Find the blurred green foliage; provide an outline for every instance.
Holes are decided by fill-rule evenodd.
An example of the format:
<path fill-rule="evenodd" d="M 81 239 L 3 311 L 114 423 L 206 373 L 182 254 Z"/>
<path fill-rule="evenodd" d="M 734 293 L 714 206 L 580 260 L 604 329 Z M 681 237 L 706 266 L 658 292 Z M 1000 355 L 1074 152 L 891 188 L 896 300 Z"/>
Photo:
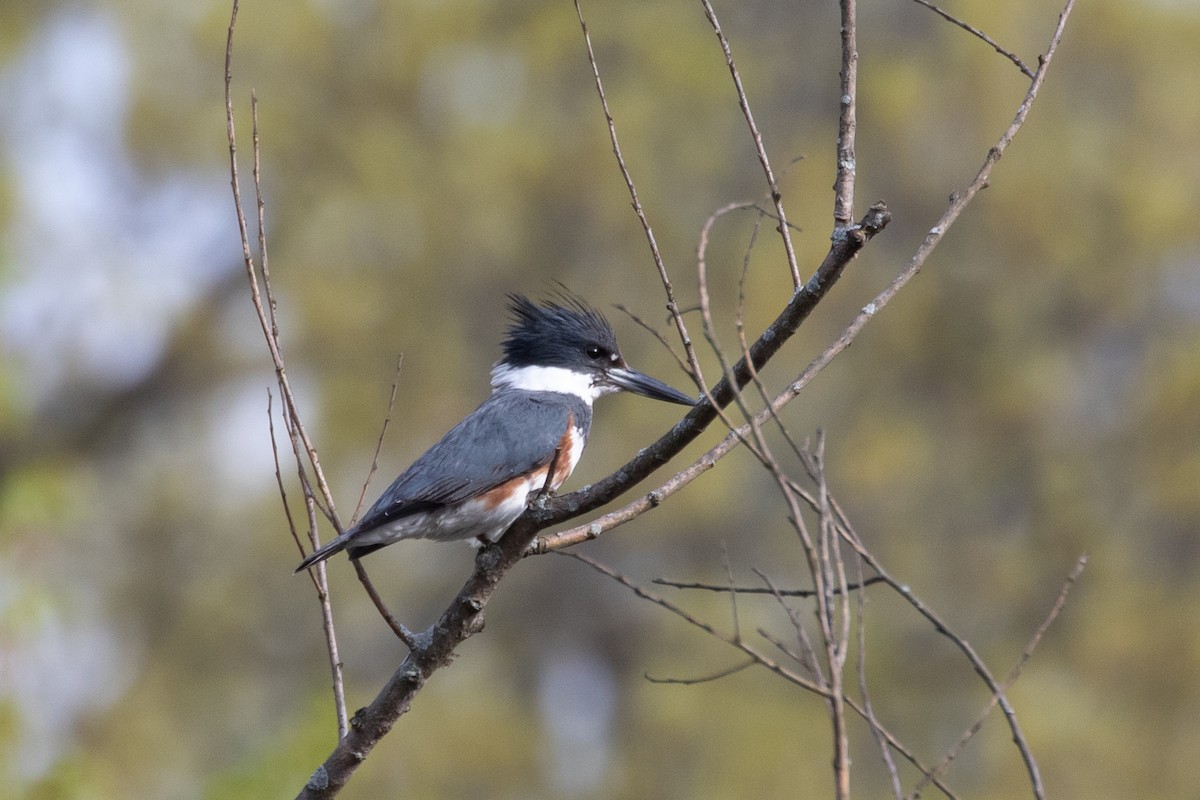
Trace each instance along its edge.
<path fill-rule="evenodd" d="M 786 413 L 796 436 L 826 430 L 833 488 L 871 548 L 1004 673 L 1044 614 L 1076 557 L 1089 553 L 1089 571 L 1012 694 L 1053 797 L 1189 796 L 1200 783 L 1200 362 L 1199 93 L 1200 13 L 1189 3 L 1081 1 L 1031 121 L 922 274 Z M 331 0 L 243 3 L 236 39 L 234 91 L 247 186 L 251 87 L 259 96 L 271 265 L 291 377 L 346 516 L 369 465 L 397 355 L 405 355 L 394 419 L 373 492 L 483 397 L 504 322 L 504 292 L 538 292 L 557 279 L 603 307 L 618 302 L 666 332 L 662 293 L 615 164 L 572 4 Z M 69 372 L 47 400 L 27 391 L 43 364 L 0 360 L 0 681 L 0 795 L 24 798 L 255 798 L 291 796 L 332 747 L 335 733 L 317 606 L 277 505 L 266 429 L 269 368 L 243 286 L 230 207 L 228 249 L 210 256 L 215 276 L 178 314 L 155 368 L 130 386 L 99 386 Z M 820 702 L 759 671 L 691 687 L 648 684 L 642 674 L 694 678 L 733 663 L 719 645 L 567 560 L 547 556 L 518 568 L 488 610 L 488 627 L 423 693 L 341 796 L 698 798 L 820 796 L 829 790 L 829 733 Z M 861 8 L 858 205 L 884 198 L 895 216 L 765 376 L 774 387 L 793 377 L 900 268 L 1010 119 L 1026 83 L 1011 63 L 913 3 Z M 625 155 L 684 306 L 695 303 L 695 236 L 713 209 L 766 192 L 719 48 L 698 6 L 626 1 L 583 4 Z M 804 270 L 812 270 L 828 246 L 837 90 L 837 4 L 767 2 L 717 5 L 782 186 Z M 125 142 L 144 175 L 226 182 L 222 80 L 225 4 L 107 0 L 96 10 L 114 23 L 131 62 Z M 724 581 L 723 547 L 740 581 L 765 567 L 780 584 L 799 581 L 804 565 L 768 477 L 737 453 L 662 508 L 585 549 L 632 576 Z M 869 603 L 869 669 L 877 715 L 928 761 L 951 745 L 988 699 L 983 687 L 948 645 L 892 600 Z M 464 548 L 408 543 L 371 557 L 375 580 L 408 625 L 427 626 L 465 579 L 472 555 Z M 369 701 L 403 655 L 341 561 L 330 572 L 352 710 Z M 553 672 L 568 654 L 614 683 L 606 740 L 577 751 L 553 733 Z M 671 409 L 620 396 L 599 405 L 594 438 L 571 487 L 604 475 L 676 420 Z M 1027 791 L 1020 763 L 997 718 L 949 773 L 961 796 L 1004 799 Z M 1059 11 L 1047 3 L 964 0 L 952 9 L 1033 63 Z M 738 279 L 754 220 L 746 213 L 718 221 L 708 257 L 722 340 L 731 348 Z M 747 273 L 747 331 L 759 331 L 791 291 L 777 239 L 764 224 Z M 74 5 L 2 2 L 0 56 L 9 64 Z M 658 344 L 613 310 L 627 357 L 641 369 L 683 384 Z M 853 781 L 859 796 L 884 796 L 886 779 L 861 734 Z M 11 236 L 23 222 L 12 159 L 0 178 L 0 213 Z M 787 623 L 770 601 L 744 602 L 742 629 Z M 0 299 L 25 279 L 12 247 L 0 249 Z M 693 613 L 725 624 L 725 599 L 682 596 Z M 594 780 L 560 774 L 576 762 L 592 764 Z"/>

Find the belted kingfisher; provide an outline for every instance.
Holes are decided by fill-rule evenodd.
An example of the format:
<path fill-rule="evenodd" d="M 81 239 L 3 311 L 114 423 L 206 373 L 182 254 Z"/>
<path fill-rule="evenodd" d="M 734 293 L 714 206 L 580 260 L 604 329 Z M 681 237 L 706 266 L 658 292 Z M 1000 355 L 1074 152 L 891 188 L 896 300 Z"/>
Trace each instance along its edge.
<path fill-rule="evenodd" d="M 590 429 L 594 399 L 623 389 L 664 401 L 693 406 L 696 400 L 665 384 L 629 367 L 620 353 L 612 328 L 602 315 L 579 298 L 564 293 L 560 300 L 535 304 L 525 296 L 509 295 L 513 322 L 503 343 L 503 357 L 492 369 L 492 395 L 403 472 L 355 525 L 308 556 L 296 569 L 296 573 L 345 550 L 353 560 L 402 539 L 423 538 L 443 541 L 476 538 L 482 543 L 496 541 L 525 510 L 528 496 L 546 486 L 556 490 L 571 474 L 579 460 Z M 547 483 L 547 474 L 553 461 L 556 471 Z"/>

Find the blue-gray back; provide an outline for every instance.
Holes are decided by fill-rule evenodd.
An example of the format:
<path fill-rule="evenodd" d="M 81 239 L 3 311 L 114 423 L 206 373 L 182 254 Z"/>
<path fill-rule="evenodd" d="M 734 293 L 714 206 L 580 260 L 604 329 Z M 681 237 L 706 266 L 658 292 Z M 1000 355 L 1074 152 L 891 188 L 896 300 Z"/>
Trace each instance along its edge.
<path fill-rule="evenodd" d="M 477 495 L 519 476 L 548 465 L 571 420 L 586 439 L 591 420 L 591 408 L 578 397 L 561 393 L 517 391 L 502 389 L 495 392 L 472 413 L 452 429 L 399 476 L 347 534 L 372 529 L 392 520 L 415 513 L 453 504 Z"/>

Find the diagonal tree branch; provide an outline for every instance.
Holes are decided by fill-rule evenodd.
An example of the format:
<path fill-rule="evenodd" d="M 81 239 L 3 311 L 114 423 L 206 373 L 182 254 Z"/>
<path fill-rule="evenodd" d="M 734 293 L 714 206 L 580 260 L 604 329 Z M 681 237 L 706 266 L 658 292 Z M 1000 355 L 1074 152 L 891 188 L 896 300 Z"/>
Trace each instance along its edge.
<path fill-rule="evenodd" d="M 888 224 L 890 212 L 879 202 L 857 224 L 835 227 L 830 250 L 809 280 L 798 288 L 774 322 L 746 350 L 746 354 L 712 390 L 712 400 L 696 407 L 667 433 L 614 474 L 578 492 L 560 497 L 540 496 L 497 544 L 482 549 L 477 555 L 474 570 L 454 600 L 430 629 L 412 636 L 412 650 L 373 701 L 351 718 L 348 731 L 301 791 L 299 797 L 332 797 L 346 784 L 382 737 L 387 734 L 434 672 L 450 663 L 457 646 L 483 628 L 484 610 L 501 579 L 528 551 L 538 531 L 588 512 L 618 497 L 666 463 L 699 436 L 761 367 L 776 355 L 827 293 L 865 244 Z M 990 171 L 1024 121 L 1062 32 L 1074 0 L 1068 0 L 1051 44 L 1011 127 L 989 153 L 982 170 L 966 191 L 956 196 L 942 221 L 930 234 L 891 288 L 896 291 L 914 275 L 963 208 L 985 184 Z M 815 362 L 770 406 L 789 400 L 826 362 Z M 265 319 L 261 317 L 282 386 L 286 386 L 282 360 Z M 850 343 L 839 339 L 830 349 L 830 358 Z M 304 435 L 304 449 L 315 462 L 315 452 Z M 867 315 L 863 325 L 892 295 L 881 296 L 882 302 Z M 231 157 L 233 150 L 232 107 L 229 103 Z M 326 491 L 319 467 L 314 463 L 322 493 Z M 285 391 L 285 405 L 291 405 L 290 392 Z M 612 133 L 612 116 L 605 107 Z M 333 500 L 326 498 L 332 516 Z M 589 59 L 596 70 L 589 43 Z M 747 424 L 752 428 L 758 415 Z"/>
<path fill-rule="evenodd" d="M 884 203 L 876 203 L 859 223 L 836 233 L 829 252 L 814 274 L 793 296 L 785 308 L 750 347 L 750 359 L 741 359 L 732 367 L 733 383 L 724 377 L 712 388 L 712 395 L 718 407 L 724 408 L 733 400 L 734 392 L 751 381 L 751 363 L 755 371 L 760 370 L 785 344 L 837 281 L 847 266 L 871 238 L 883 230 L 892 218 Z M 676 455 L 703 432 L 717 418 L 716 409 L 705 401 L 697 406 L 669 431 L 610 476 L 582 490 L 552 499 L 544 511 L 538 513 L 538 521 L 544 527 L 562 522 L 606 504 L 635 485 Z"/>
<path fill-rule="evenodd" d="M 456 647 L 483 628 L 483 611 L 499 582 L 524 556 L 539 530 L 583 513 L 607 501 L 596 497 L 612 491 L 617 496 L 664 463 L 670 456 L 641 457 L 638 470 L 625 469 L 584 491 L 562 497 L 540 496 L 497 543 L 478 552 L 474 572 L 438 621 L 426 631 L 413 637 L 414 647 L 373 702 L 352 717 L 349 730 L 299 794 L 299 798 L 327 798 L 336 795 L 383 736 L 410 707 L 412 700 L 435 671 L 449 664 Z M 880 206 L 834 246 L 819 270 L 789 306 L 793 314 L 784 313 L 751 350 L 763 364 L 783 344 L 773 342 L 769 331 L 777 330 L 776 338 L 787 339 L 867 241 L 887 223 L 887 211 Z M 669 441 L 677 451 L 701 433 L 716 416 L 711 406 L 701 405 L 674 428 L 678 437 Z M 714 390 L 716 400 L 728 404 L 734 394 L 724 379 Z M 732 370 L 746 382 L 750 377 L 742 361 Z"/>
<path fill-rule="evenodd" d="M 1029 68 L 1022 60 L 1011 51 L 1002 46 L 981 30 L 959 19 L 927 0 L 913 0 L 917 3 L 927 8 L 947 21 L 961 28 L 992 47 L 995 51 L 1008 59 L 1027 77 L 1031 79 L 1035 77 L 1034 71 Z"/>
<path fill-rule="evenodd" d="M 952 194 L 948 206 L 901 271 L 876 297 L 866 304 L 843 331 L 756 419 L 760 423 L 792 399 L 841 352 L 848 348 L 872 319 L 918 274 L 938 244 L 974 197 L 987 186 L 992 171 L 1026 121 L 1059 45 L 1076 0 L 1066 0 L 1046 51 L 1039 58 L 1039 67 L 1012 120 L 988 153 L 971 183 Z M 797 329 L 860 248 L 891 219 L 885 205 L 877 202 L 859 224 L 847 230 L 847 240 L 841 240 L 835 230 L 832 248 L 818 271 L 750 348 L 751 357 L 738 362 L 732 370 L 738 390 L 750 380 L 752 367 L 757 371 Z M 584 513 L 613 500 L 675 455 L 698 436 L 717 415 L 710 405 L 702 402 L 666 434 L 609 477 L 579 491 L 556 498 L 551 508 Z M 592 539 L 660 504 L 668 497 L 708 470 L 738 443 L 733 433 L 663 485 L 595 521 L 539 540 L 533 552 L 543 552 Z M 713 397 L 722 407 L 730 402 L 733 389 L 725 378 L 712 389 Z M 547 525 L 559 523 L 578 514 L 571 513 L 550 520 Z M 839 248 L 854 246 L 844 260 Z M 739 429 L 744 437 L 750 430 L 748 424 Z"/>

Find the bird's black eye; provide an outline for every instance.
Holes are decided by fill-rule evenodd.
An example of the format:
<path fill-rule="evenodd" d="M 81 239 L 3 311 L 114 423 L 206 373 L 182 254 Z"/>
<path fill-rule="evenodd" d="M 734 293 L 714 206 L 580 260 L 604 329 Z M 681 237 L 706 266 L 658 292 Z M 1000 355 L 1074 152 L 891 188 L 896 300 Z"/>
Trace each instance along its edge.
<path fill-rule="evenodd" d="M 585 353 L 589 359 L 598 360 L 602 358 L 606 353 L 605 349 L 596 345 L 590 345 L 585 347 Z"/>

